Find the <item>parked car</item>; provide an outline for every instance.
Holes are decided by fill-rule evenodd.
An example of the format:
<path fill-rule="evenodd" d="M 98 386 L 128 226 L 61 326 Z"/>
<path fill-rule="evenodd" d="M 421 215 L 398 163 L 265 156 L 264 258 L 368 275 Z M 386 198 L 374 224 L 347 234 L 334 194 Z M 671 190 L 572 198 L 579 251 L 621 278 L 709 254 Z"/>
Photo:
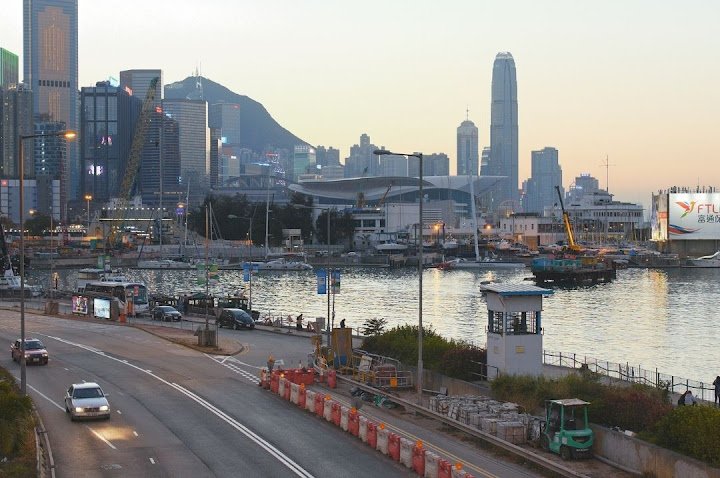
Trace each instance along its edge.
<path fill-rule="evenodd" d="M 33 338 L 27 338 L 25 341 L 25 358 L 26 364 L 47 364 L 49 359 L 49 355 L 44 345 L 40 340 Z M 19 363 L 22 357 L 21 340 L 17 339 L 11 346 L 11 358 Z"/>
<path fill-rule="evenodd" d="M 151 316 L 152 320 L 157 320 L 170 322 L 171 321 L 182 321 L 182 314 L 178 310 L 171 306 L 166 305 L 162 305 L 154 308 Z"/>
<path fill-rule="evenodd" d="M 226 327 L 236 329 L 245 328 L 254 329 L 255 324 L 251 316 L 245 311 L 241 309 L 231 308 L 227 308 L 222 311 L 217 321 L 218 327 Z"/>
<path fill-rule="evenodd" d="M 78 418 L 110 418 L 110 407 L 106 395 L 98 384 L 93 382 L 86 382 L 71 385 L 66 392 L 65 397 L 65 411 L 69 414 L 72 421 Z"/>

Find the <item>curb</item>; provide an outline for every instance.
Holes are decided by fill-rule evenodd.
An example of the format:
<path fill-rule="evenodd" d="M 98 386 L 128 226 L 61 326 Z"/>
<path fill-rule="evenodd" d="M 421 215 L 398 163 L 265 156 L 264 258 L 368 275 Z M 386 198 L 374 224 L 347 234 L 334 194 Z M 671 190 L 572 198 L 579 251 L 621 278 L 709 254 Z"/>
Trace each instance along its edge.
<path fill-rule="evenodd" d="M 37 475 L 40 478 L 55 478 L 55 464 L 50 442 L 46 428 L 33 401 L 32 412 L 33 416 L 36 421 L 36 425 L 34 430 L 36 441 Z"/>

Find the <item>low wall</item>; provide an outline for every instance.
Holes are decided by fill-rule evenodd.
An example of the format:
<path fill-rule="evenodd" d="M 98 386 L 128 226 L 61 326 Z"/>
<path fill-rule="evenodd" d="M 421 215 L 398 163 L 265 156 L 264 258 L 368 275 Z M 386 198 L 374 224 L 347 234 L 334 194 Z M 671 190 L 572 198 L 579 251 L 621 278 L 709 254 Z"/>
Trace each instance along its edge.
<path fill-rule="evenodd" d="M 691 478 L 720 478 L 720 470 L 697 460 L 685 456 L 673 451 L 660 447 L 626 435 L 624 433 L 591 424 L 595 437 L 593 448 L 593 453 L 640 475 L 649 476 L 656 478 L 672 478 L 676 477 Z"/>
<path fill-rule="evenodd" d="M 423 369 L 423 389 L 439 392 L 443 387 L 447 389 L 448 395 L 454 395 L 459 396 L 464 395 L 489 396 L 490 392 L 489 385 L 478 384 L 453 378 L 429 370 Z M 417 367 L 405 366 L 402 368 L 411 371 L 414 376 L 416 375 Z"/>

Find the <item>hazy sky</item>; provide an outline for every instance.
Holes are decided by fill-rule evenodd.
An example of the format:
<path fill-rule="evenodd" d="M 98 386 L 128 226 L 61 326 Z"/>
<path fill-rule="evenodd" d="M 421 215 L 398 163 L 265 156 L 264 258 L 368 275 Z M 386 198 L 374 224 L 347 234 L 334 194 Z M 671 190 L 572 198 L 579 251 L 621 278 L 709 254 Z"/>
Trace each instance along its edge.
<path fill-rule="evenodd" d="M 720 185 L 720 73 L 720 2 L 712 0 L 667 1 L 483 0 L 454 1 L 398 0 L 211 0 L 121 1 L 79 0 L 80 86 L 88 86 L 130 68 L 163 68 L 165 84 L 185 78 L 199 65 L 202 75 L 261 102 L 281 125 L 312 144 L 338 147 L 343 160 L 363 132 L 369 134 L 373 143 L 401 152 L 445 152 L 451 159 L 451 173 L 455 173 L 456 129 L 469 108 L 469 117 L 480 129 L 480 147 L 489 144 L 490 83 L 494 57 L 498 51 L 510 51 L 515 59 L 518 79 L 520 180 L 530 175 L 530 151 L 549 146 L 558 148 L 566 188 L 579 173 L 589 172 L 606 185 L 605 157 L 609 158 L 609 186 L 617 199 L 648 204 L 651 192 L 671 186 Z M 1 0 L 0 46 L 22 55 L 22 0 Z"/>

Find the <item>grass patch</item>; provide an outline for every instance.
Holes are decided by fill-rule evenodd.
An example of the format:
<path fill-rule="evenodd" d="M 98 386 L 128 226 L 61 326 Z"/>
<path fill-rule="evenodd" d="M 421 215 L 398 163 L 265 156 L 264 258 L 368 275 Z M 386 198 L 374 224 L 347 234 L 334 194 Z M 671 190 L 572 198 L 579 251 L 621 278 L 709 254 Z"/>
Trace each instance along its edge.
<path fill-rule="evenodd" d="M 32 414 L 32 402 L 28 396 L 22 397 L 12 375 L 5 369 L 0 366 L 0 477 L 16 478 L 32 476 L 36 475 L 36 462 L 34 432 L 34 420 Z"/>

